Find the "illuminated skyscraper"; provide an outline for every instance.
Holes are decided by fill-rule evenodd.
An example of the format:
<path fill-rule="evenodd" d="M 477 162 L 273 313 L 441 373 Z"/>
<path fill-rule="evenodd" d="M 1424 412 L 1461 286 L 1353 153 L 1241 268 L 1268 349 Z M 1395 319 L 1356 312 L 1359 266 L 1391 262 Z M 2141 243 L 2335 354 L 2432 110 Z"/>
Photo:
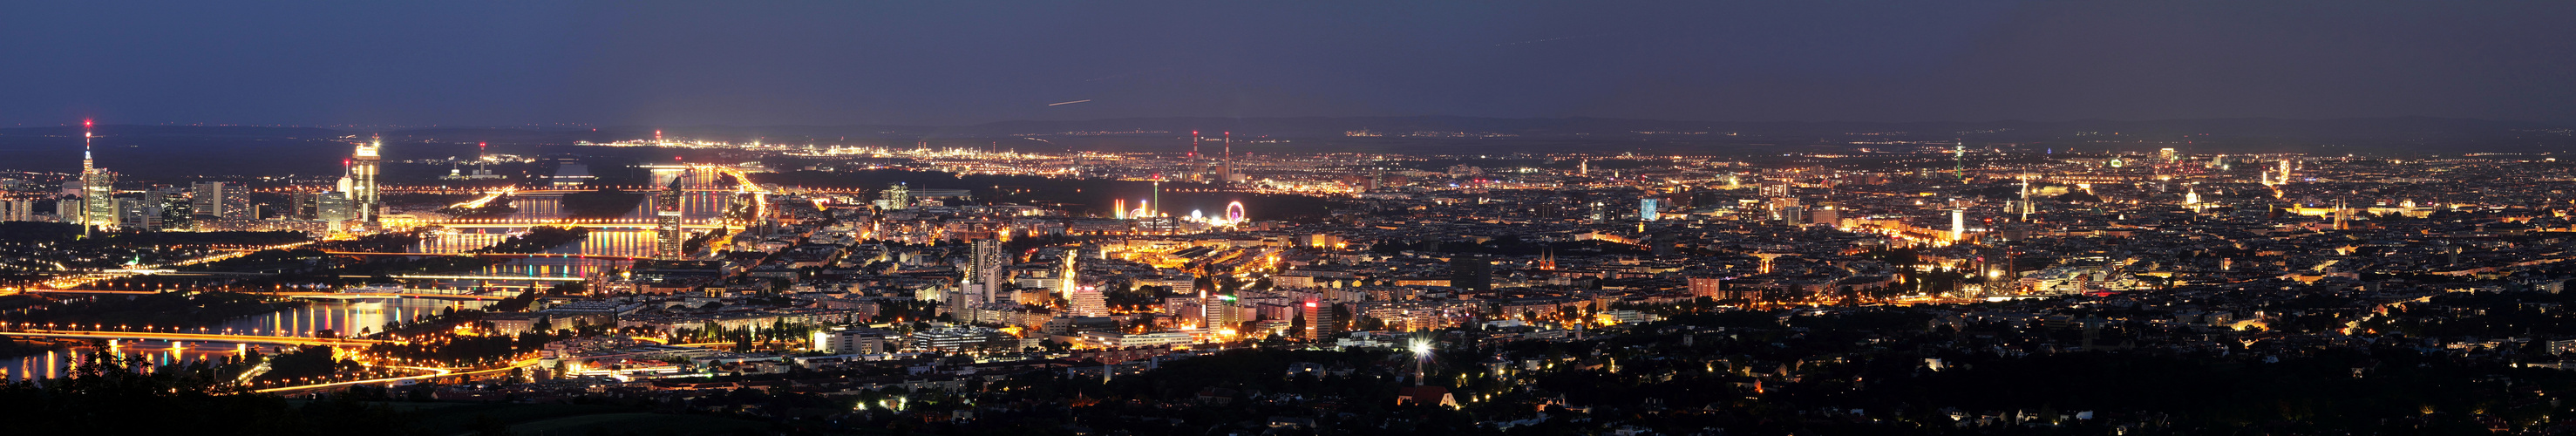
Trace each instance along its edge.
<path fill-rule="evenodd" d="M 882 208 L 890 210 L 901 210 L 910 208 L 910 193 L 907 183 L 897 183 L 890 186 L 884 193 Z"/>
<path fill-rule="evenodd" d="M 119 207 L 114 195 L 115 174 L 94 166 L 94 158 L 90 149 L 95 135 L 90 129 L 95 125 L 92 121 L 84 120 L 84 147 L 83 170 L 80 175 L 81 195 L 83 199 L 76 222 L 87 228 L 94 227 L 111 230 L 117 227 Z"/>
<path fill-rule="evenodd" d="M 318 195 L 316 215 L 317 219 L 333 223 L 334 226 L 340 226 L 357 218 L 357 212 L 347 192 L 326 192 Z"/>
<path fill-rule="evenodd" d="M 190 210 L 195 220 L 209 223 L 219 220 L 237 220 L 258 218 L 250 215 L 248 196 L 245 188 L 226 182 L 196 182 L 191 185 L 190 202 Z"/>
<path fill-rule="evenodd" d="M 1077 258 L 1072 251 L 1068 251 L 1061 256 L 1060 269 L 1057 276 L 1058 280 L 1056 290 L 1059 294 L 1067 298 L 1071 298 L 1073 293 L 1079 285 L 1077 281 L 1078 273 L 1076 262 Z"/>
<path fill-rule="evenodd" d="M 1659 218 L 1658 203 L 1658 199 L 1649 197 L 1641 199 L 1639 212 L 1638 216 L 1641 221 L 1657 221 Z"/>
<path fill-rule="evenodd" d="M 1002 286 L 1004 269 L 1010 260 L 997 239 L 980 239 L 972 242 L 968 256 L 966 268 L 962 275 L 957 291 L 946 295 L 942 305 L 952 318 L 961 321 L 974 321 L 974 308 L 994 301 Z"/>
<path fill-rule="evenodd" d="M 1003 272 L 1011 261 L 998 240 L 988 239 L 980 239 L 972 242 L 966 279 L 968 283 L 999 285 L 1003 280 Z"/>
<path fill-rule="evenodd" d="M 1950 228 L 1953 241 L 1961 241 L 1965 240 L 1966 227 L 1965 229 L 1964 209 L 1952 209 L 1950 215 Z"/>
<path fill-rule="evenodd" d="M 347 190 L 358 220 L 363 221 L 367 227 L 377 227 L 380 223 L 378 210 L 379 198 L 378 180 L 381 140 L 379 138 L 369 143 L 360 144 L 355 148 L 348 174 L 353 184 Z"/>
<path fill-rule="evenodd" d="M 675 177 L 672 182 L 657 194 L 654 200 L 657 222 L 656 230 L 658 238 L 655 256 L 661 260 L 680 260 L 683 256 L 684 243 L 687 233 L 681 226 L 682 216 L 681 203 L 682 199 L 683 183 L 691 175 L 685 170 L 679 177 Z"/>

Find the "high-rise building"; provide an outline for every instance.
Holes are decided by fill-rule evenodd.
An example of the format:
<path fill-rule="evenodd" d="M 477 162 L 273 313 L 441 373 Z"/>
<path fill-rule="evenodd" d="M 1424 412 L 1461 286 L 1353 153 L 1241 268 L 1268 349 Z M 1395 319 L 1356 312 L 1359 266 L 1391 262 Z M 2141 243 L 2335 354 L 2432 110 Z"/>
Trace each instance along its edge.
<path fill-rule="evenodd" d="M 1305 323 L 1305 331 L 1301 333 L 1310 340 L 1324 339 L 1338 332 L 1337 325 L 1331 309 L 1316 298 L 1309 298 L 1301 304 L 1302 313 Z"/>
<path fill-rule="evenodd" d="M 1067 250 L 1060 255 L 1059 271 L 1057 272 L 1055 289 L 1059 294 L 1069 298 L 1079 285 L 1078 283 L 1077 256 L 1074 250 Z"/>
<path fill-rule="evenodd" d="M 348 193 L 344 192 L 326 192 L 320 193 L 317 203 L 317 219 L 333 222 L 344 222 L 358 219 L 356 208 Z"/>
<path fill-rule="evenodd" d="M 1659 220 L 1658 202 L 1656 198 L 1649 197 L 1640 199 L 1639 219 L 1643 221 L 1655 221 Z"/>
<path fill-rule="evenodd" d="M 2158 157 L 2160 161 L 2167 162 L 2172 162 L 2177 160 L 2178 154 L 2177 150 L 2173 148 L 2163 148 L 2158 151 Z"/>
<path fill-rule="evenodd" d="M 161 206 L 156 202 L 145 199 L 133 199 L 129 198 L 118 201 L 117 223 L 119 227 L 132 229 L 153 230 L 159 229 L 162 222 L 161 217 Z"/>
<path fill-rule="evenodd" d="M 0 221 L 35 221 L 34 211 L 35 201 L 31 199 L 21 198 L 0 200 Z"/>
<path fill-rule="evenodd" d="M 196 182 L 191 185 L 190 206 L 192 216 L 196 221 L 205 222 L 217 220 L 239 220 L 256 219 L 250 207 L 246 190 L 241 187 L 223 182 Z"/>
<path fill-rule="evenodd" d="M 346 190 L 358 221 L 363 221 L 367 227 L 376 227 L 380 223 L 378 208 L 380 199 L 378 181 L 381 140 L 380 138 L 368 143 L 363 143 L 356 146 L 353 152 L 348 176 L 352 185 Z"/>
<path fill-rule="evenodd" d="M 1245 319 L 1241 315 L 1238 299 L 1232 295 L 1216 295 L 1206 299 L 1202 307 L 1205 312 L 1203 318 L 1211 331 L 1238 330 Z"/>
<path fill-rule="evenodd" d="M 1964 209 L 1952 209 L 1950 215 L 1950 222 L 1951 240 L 1956 241 L 1965 240 L 1967 231 L 1965 226 Z"/>
<path fill-rule="evenodd" d="M 682 227 L 681 197 L 683 182 L 688 179 L 689 173 L 685 171 L 654 197 L 654 206 L 657 218 L 657 241 L 656 258 L 663 260 L 679 260 L 686 254 L 682 252 L 687 233 Z"/>
<path fill-rule="evenodd" d="M 1489 290 L 1491 286 L 1491 261 L 1479 255 L 1461 254 L 1451 258 L 1451 287 L 1469 290 Z"/>
<path fill-rule="evenodd" d="M 303 220 L 315 220 L 320 218 L 320 199 L 323 192 L 315 191 L 309 192 L 298 192 L 291 195 L 288 209 L 284 214 L 285 218 Z"/>
<path fill-rule="evenodd" d="M 113 198 L 114 192 L 115 174 L 94 166 L 94 157 L 90 149 L 95 136 L 89 129 L 93 124 L 85 119 L 83 170 L 79 177 L 81 190 L 80 195 L 84 200 L 79 210 L 77 222 L 86 228 L 95 227 L 114 229 L 118 224 L 119 203 Z"/>
<path fill-rule="evenodd" d="M 997 286 L 1004 280 L 1002 276 L 1006 268 L 1011 262 L 1010 255 L 1006 253 L 998 240 L 988 239 L 980 239 L 972 242 L 966 281 L 970 283 L 988 284 Z"/>
<path fill-rule="evenodd" d="M 971 242 L 966 267 L 956 291 L 946 294 L 942 306 L 953 318 L 961 321 L 974 319 L 974 308 L 993 302 L 1003 287 L 1003 274 L 1010 260 L 997 240 L 981 239 Z"/>
<path fill-rule="evenodd" d="M 198 181 L 198 183 L 188 183 L 188 214 L 192 214 L 200 222 L 219 217 L 224 217 L 224 183 L 220 181 Z"/>
<path fill-rule="evenodd" d="M 897 183 L 890 186 L 884 193 L 884 197 L 878 206 L 882 209 L 893 210 L 909 209 L 911 203 L 910 192 L 906 183 Z"/>

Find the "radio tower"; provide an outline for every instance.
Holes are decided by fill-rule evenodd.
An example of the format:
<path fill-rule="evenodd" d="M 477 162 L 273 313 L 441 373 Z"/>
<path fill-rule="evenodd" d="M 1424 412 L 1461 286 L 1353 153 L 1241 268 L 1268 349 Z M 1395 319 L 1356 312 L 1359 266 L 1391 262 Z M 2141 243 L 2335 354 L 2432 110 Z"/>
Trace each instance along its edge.
<path fill-rule="evenodd" d="M 94 120 L 84 120 L 84 144 L 83 173 L 88 173 L 95 170 L 92 152 L 92 145 L 94 141 Z"/>
<path fill-rule="evenodd" d="M 1962 141 L 1954 145 L 1953 156 L 1954 154 L 1954 176 L 1964 181 L 1965 180 L 1964 171 L 1964 142 Z"/>
<path fill-rule="evenodd" d="M 1198 131 L 1191 131 L 1191 147 L 1187 158 L 1192 160 L 1197 159 L 1200 139 Z"/>

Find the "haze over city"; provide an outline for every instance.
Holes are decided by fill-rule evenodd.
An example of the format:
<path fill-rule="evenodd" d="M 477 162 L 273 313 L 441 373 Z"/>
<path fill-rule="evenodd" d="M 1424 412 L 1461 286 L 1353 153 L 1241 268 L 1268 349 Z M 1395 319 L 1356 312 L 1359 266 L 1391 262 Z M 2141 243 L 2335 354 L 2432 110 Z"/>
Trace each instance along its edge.
<path fill-rule="evenodd" d="M 391 125 L 962 125 L 1001 121 L 1168 117 L 1382 116 L 1595 117 L 1704 121 L 1961 121 L 2114 119 L 2432 117 L 2575 122 L 2576 31 L 2563 24 L 2576 7 L 2559 2 L 2044 2 L 2024 1 L 1783 3 L 1739 2 L 1220 3 L 1182 1 L 1040 4 L 1001 2 L 247 2 L 130 1 L 16 4 L 0 20 L 0 55 L 12 60 L 0 114 L 16 125 L 59 125 L 81 117 L 136 124 Z"/>
<path fill-rule="evenodd" d="M 27 434 L 740 435 L 1022 435 L 2571 434 L 2576 375 L 2576 160 L 2576 4 L 2565 2 L 1084 2 L 260 2 L 220 4 L 141 1 L 0 5 L 0 168 L 0 427 Z"/>

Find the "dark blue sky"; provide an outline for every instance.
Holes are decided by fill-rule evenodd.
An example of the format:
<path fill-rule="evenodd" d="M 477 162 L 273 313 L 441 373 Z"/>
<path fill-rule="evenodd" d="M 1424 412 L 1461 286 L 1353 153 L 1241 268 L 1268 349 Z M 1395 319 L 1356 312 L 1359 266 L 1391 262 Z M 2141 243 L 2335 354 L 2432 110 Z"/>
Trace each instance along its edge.
<path fill-rule="evenodd" d="M 1925 121 L 2410 116 L 2576 121 L 2576 2 L 2558 1 L 2036 1 L 1501 2 L 1497 1 L 1181 2 L 643 1 L 236 2 L 110 1 L 0 3 L 0 126 L 57 124 L 90 116 L 112 123 L 499 125 L 582 123 L 614 125 L 959 124 L 1022 119 L 1090 119 L 1141 116 L 1459 115 L 1513 117 L 1593 116 L 1690 120 Z"/>

